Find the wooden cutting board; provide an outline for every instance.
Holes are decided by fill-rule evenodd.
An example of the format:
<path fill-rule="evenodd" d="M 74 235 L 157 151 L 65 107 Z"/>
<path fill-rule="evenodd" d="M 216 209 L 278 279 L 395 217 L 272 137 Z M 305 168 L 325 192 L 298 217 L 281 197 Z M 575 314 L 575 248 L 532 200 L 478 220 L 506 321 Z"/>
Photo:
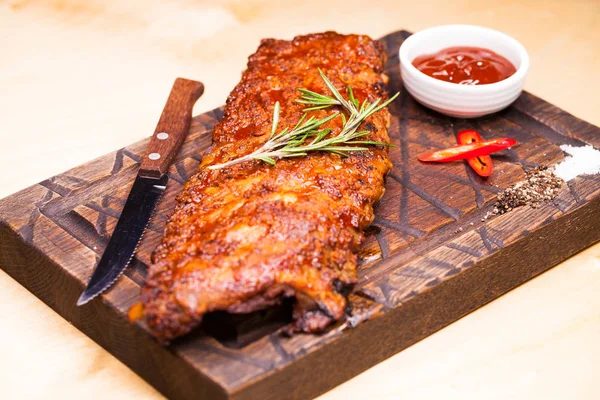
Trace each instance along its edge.
<path fill-rule="evenodd" d="M 557 199 L 538 208 L 523 207 L 501 216 L 484 219 L 499 191 L 523 179 L 525 168 L 553 164 L 564 159 L 560 144 L 600 146 L 600 130 L 525 92 L 512 107 L 495 115 L 475 120 L 458 120 L 442 116 L 417 105 L 401 86 L 397 52 L 409 32 L 399 31 L 382 38 L 388 50 L 387 72 L 390 76 L 390 92 L 401 91 L 401 97 L 390 107 L 393 116 L 389 134 L 396 145 L 390 152 L 395 167 L 386 182 L 386 193 L 376 210 L 376 218 L 361 255 L 360 280 L 350 298 L 353 306 L 352 323 L 370 318 L 351 330 L 341 323 L 322 335 L 281 336 L 278 330 L 289 321 L 290 304 L 246 316 L 208 315 L 202 328 L 164 348 L 150 336 L 144 323 L 130 324 L 126 317 L 128 308 L 137 301 L 151 251 L 155 248 L 182 184 L 195 171 L 204 150 L 210 145 L 212 129 L 222 115 L 222 107 L 194 118 L 188 138 L 171 169 L 169 185 L 131 266 L 111 290 L 84 307 L 74 305 L 105 247 L 118 218 L 149 140 L 145 140 L 65 172 L 0 201 L 0 266 L 24 286 L 170 398 L 261 399 L 307 398 L 316 396 L 425 337 L 551 267 L 600 239 L 600 176 L 581 176 L 565 185 Z M 424 166 L 415 159 L 421 151 L 455 145 L 455 131 L 476 127 L 486 138 L 510 136 L 522 144 L 494 158 L 495 172 L 487 181 L 477 176 L 463 162 Z"/>

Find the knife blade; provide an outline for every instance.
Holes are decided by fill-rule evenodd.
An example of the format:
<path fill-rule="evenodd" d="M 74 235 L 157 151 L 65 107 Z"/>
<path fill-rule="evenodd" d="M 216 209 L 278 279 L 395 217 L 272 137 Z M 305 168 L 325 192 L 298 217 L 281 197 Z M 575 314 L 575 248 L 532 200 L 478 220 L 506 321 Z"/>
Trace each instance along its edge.
<path fill-rule="evenodd" d="M 77 302 L 78 307 L 85 304 L 110 287 L 124 271 L 133 257 L 158 201 L 166 188 L 168 180 L 167 172 L 185 139 L 189 130 L 193 106 L 204 90 L 203 84 L 198 82 L 177 77 L 144 157 L 119 219 L 105 250 L 86 287 Z"/>

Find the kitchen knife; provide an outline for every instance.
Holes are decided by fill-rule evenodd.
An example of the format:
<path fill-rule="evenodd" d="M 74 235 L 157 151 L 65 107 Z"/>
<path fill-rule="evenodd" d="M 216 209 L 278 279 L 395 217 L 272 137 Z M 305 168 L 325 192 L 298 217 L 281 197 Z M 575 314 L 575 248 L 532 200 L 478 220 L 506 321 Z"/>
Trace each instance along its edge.
<path fill-rule="evenodd" d="M 160 197 L 166 188 L 168 177 L 167 172 L 186 137 L 190 126 L 193 105 L 202 94 L 204 90 L 203 84 L 195 81 L 179 78 L 175 82 L 149 145 L 147 153 L 143 158 L 136 178 L 119 219 L 108 244 L 86 287 L 77 302 L 78 306 L 85 304 L 111 286 L 123 272 L 129 263 L 133 256 Z"/>

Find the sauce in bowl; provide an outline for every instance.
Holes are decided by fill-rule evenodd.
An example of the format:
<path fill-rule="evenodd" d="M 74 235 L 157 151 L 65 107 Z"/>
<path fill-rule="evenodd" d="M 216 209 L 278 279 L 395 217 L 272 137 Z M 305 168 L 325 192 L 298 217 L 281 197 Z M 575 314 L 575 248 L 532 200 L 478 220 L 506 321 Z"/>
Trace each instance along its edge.
<path fill-rule="evenodd" d="M 476 47 L 451 47 L 439 51 L 433 54 L 423 55 L 416 57 L 412 63 L 418 70 L 436 79 L 452 83 L 467 85 L 482 85 L 494 83 L 501 81 L 509 77 L 515 73 L 516 69 L 514 65 L 504 57 L 488 49 Z"/>

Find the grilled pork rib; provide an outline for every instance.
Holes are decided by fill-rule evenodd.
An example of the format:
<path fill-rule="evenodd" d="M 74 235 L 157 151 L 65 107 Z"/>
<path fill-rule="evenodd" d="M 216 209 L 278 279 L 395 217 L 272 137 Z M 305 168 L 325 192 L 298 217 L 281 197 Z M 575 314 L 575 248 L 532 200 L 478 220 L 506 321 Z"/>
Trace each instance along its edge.
<path fill-rule="evenodd" d="M 317 333 L 334 321 L 342 319 L 347 306 L 346 289 L 356 282 L 357 255 L 364 237 L 363 231 L 373 220 L 373 205 L 384 193 L 384 177 L 391 167 L 387 147 L 373 146 L 344 158 L 332 153 L 316 152 L 304 157 L 280 159 L 274 167 L 260 161 L 252 161 L 213 171 L 208 166 L 228 161 L 252 152 L 268 139 L 271 128 L 274 104 L 279 101 L 281 105 L 279 128 L 293 127 L 302 116 L 303 105 L 295 102 L 299 95 L 296 88 L 306 88 L 319 93 L 330 94 L 319 75 L 319 67 L 343 94 L 350 84 L 358 101 L 388 98 L 382 78 L 385 56 L 382 45 L 366 36 L 325 33 L 297 37 L 291 41 L 268 39 L 262 41 L 256 53 L 250 56 L 247 70 L 227 100 L 223 118 L 213 131 L 213 145 L 205 155 L 197 173 L 186 183 L 168 223 L 161 243 L 154 253 L 142 294 L 147 324 L 160 340 L 168 340 L 184 334 L 200 323 L 204 314 L 218 309 L 234 313 L 247 313 L 277 304 L 284 297 L 296 296 L 293 330 Z M 388 142 L 389 112 L 385 108 L 367 119 L 360 128 L 371 132 L 365 139 Z M 338 134 L 343 121 L 338 117 L 327 124 Z M 341 109 L 337 107 L 313 112 L 319 118 Z"/>

